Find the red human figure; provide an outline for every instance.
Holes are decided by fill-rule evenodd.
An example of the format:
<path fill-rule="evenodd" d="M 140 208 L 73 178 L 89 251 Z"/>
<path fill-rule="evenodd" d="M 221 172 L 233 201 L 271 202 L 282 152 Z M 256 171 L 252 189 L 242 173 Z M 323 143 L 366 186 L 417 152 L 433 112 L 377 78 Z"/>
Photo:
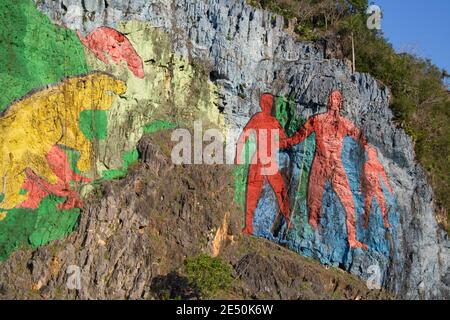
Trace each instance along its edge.
<path fill-rule="evenodd" d="M 240 164 L 242 150 L 248 138 L 253 134 L 256 139 L 257 150 L 251 161 L 247 183 L 246 208 L 246 221 L 245 226 L 242 232 L 249 235 L 253 234 L 253 215 L 263 187 L 264 181 L 267 180 L 274 191 L 279 205 L 280 210 L 286 221 L 288 229 L 290 228 L 290 214 L 288 194 L 286 186 L 282 176 L 278 169 L 276 159 L 278 148 L 274 144 L 277 138 L 279 148 L 283 149 L 289 147 L 287 143 L 287 137 L 277 119 L 271 115 L 274 99 L 272 94 L 266 93 L 261 96 L 260 105 L 262 111 L 255 114 L 246 125 L 237 143 L 236 161 Z"/>
<path fill-rule="evenodd" d="M 304 140 L 315 131 L 316 151 L 310 173 L 307 196 L 307 204 L 309 212 L 309 223 L 316 230 L 321 214 L 322 202 L 326 181 L 330 181 L 332 187 L 339 198 L 346 212 L 346 222 L 349 244 L 351 248 L 360 248 L 367 249 L 367 245 L 356 240 L 355 209 L 353 197 L 343 164 L 341 160 L 341 153 L 344 139 L 347 135 L 353 137 L 362 147 L 366 148 L 367 144 L 366 140 L 358 128 L 350 121 L 339 114 L 342 104 L 342 97 L 340 91 L 333 91 L 329 97 L 328 106 L 328 112 L 311 117 L 289 140 L 289 144 L 297 144 Z"/>
<path fill-rule="evenodd" d="M 105 53 L 109 54 L 115 64 L 119 64 L 123 60 L 127 62 L 128 67 L 137 78 L 144 78 L 144 72 L 142 58 L 138 55 L 133 46 L 126 36 L 114 29 L 107 27 L 98 27 L 84 38 L 82 34 L 77 29 L 77 34 L 83 45 L 89 49 L 101 60 L 106 64 L 110 64 L 105 54 Z"/>
<path fill-rule="evenodd" d="M 365 196 L 365 220 L 364 227 L 368 228 L 369 218 L 374 195 L 375 196 L 382 213 L 385 228 L 389 228 L 390 226 L 388 218 L 388 212 L 380 178 L 382 178 L 385 185 L 391 194 L 393 191 L 383 167 L 377 158 L 377 153 L 376 148 L 370 147 L 366 149 L 368 158 L 363 167 L 362 173 L 361 188 L 364 192 Z"/>
<path fill-rule="evenodd" d="M 70 168 L 67 156 L 63 150 L 55 145 L 47 155 L 46 159 L 50 167 L 58 178 L 58 182 L 55 184 L 48 183 L 45 179 L 38 176 L 30 169 L 26 169 L 27 179 L 22 188 L 27 190 L 28 199 L 23 202 L 19 207 L 26 208 L 37 209 L 42 199 L 51 194 L 61 197 L 67 197 L 66 201 L 57 207 L 60 209 L 83 208 L 83 203 L 76 191 L 72 189 L 70 185 L 71 181 L 80 182 L 90 182 L 91 179 L 82 177 L 74 172 Z"/>

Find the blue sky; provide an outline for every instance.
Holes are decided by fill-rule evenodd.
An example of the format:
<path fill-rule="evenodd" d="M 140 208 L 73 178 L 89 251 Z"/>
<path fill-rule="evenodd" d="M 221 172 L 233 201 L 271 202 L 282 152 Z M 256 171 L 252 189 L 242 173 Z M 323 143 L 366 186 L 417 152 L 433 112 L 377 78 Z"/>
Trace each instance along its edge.
<path fill-rule="evenodd" d="M 385 37 L 394 47 L 397 52 L 404 51 L 415 54 L 422 57 L 429 58 L 436 65 L 442 69 L 443 68 L 450 72 L 450 0 L 374 0 L 373 2 L 381 8 L 383 13 L 383 17 L 381 27 Z"/>

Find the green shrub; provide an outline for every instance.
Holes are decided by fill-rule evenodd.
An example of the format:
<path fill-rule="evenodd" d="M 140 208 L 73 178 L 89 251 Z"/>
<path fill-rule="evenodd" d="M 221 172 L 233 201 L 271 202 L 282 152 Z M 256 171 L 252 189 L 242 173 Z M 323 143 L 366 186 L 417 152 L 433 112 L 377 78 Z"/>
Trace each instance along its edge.
<path fill-rule="evenodd" d="M 201 296 L 204 298 L 212 298 L 215 294 L 221 290 L 225 290 L 229 289 L 233 279 L 233 271 L 231 266 L 227 263 L 223 262 L 220 258 L 216 258 L 203 254 L 196 257 L 187 258 L 185 262 L 187 276 L 192 287 L 196 287 L 200 292 Z"/>

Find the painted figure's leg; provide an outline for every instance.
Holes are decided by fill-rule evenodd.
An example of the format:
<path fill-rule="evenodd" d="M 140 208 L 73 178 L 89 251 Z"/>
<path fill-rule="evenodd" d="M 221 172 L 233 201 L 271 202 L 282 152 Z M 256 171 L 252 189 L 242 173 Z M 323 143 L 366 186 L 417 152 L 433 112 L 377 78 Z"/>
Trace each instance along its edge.
<path fill-rule="evenodd" d="M 320 220 L 321 211 L 322 207 L 322 201 L 325 188 L 326 179 L 327 179 L 325 170 L 321 165 L 320 161 L 315 159 L 312 166 L 308 183 L 307 203 L 309 212 L 309 223 L 315 230 Z"/>
<path fill-rule="evenodd" d="M 388 211 L 385 199 L 383 192 L 381 188 L 378 188 L 378 190 L 376 190 L 375 195 L 377 200 L 378 206 L 379 206 L 382 213 L 383 220 L 385 228 L 389 228 L 390 226 L 388 216 Z"/>
<path fill-rule="evenodd" d="M 253 215 L 255 210 L 263 187 L 264 177 L 260 173 L 260 166 L 256 165 L 250 165 L 248 177 L 247 187 L 246 206 L 246 224 L 243 230 L 243 234 L 253 234 Z"/>
<path fill-rule="evenodd" d="M 332 177 L 332 182 L 333 188 L 340 200 L 343 206 L 346 213 L 346 221 L 348 237 L 349 244 L 351 248 L 359 248 L 368 249 L 367 245 L 360 242 L 356 240 L 356 232 L 355 213 L 355 209 L 353 197 L 348 180 L 346 175 L 345 170 L 341 164 L 337 164 L 334 169 L 335 169 L 334 173 Z"/>
<path fill-rule="evenodd" d="M 37 177 L 31 169 L 27 169 L 26 174 L 27 176 L 26 181 L 22 187 L 23 189 L 27 190 L 27 199 L 18 207 L 23 208 L 37 209 L 42 199 L 46 197 L 49 194 L 44 190 L 41 187 L 36 181 Z"/>
<path fill-rule="evenodd" d="M 92 166 L 92 142 L 87 139 L 83 136 L 82 135 L 78 135 L 76 140 L 73 145 L 69 145 L 69 147 L 71 147 L 76 150 L 80 151 L 80 157 L 77 163 L 77 167 L 80 172 L 87 172 L 91 170 Z"/>
<path fill-rule="evenodd" d="M 365 195 L 364 204 L 364 211 L 365 213 L 364 218 L 365 216 L 364 228 L 367 228 L 369 224 L 369 221 L 371 210 L 373 199 L 373 192 L 371 188 L 367 188 Z"/>
<path fill-rule="evenodd" d="M 290 214 L 289 201 L 287 189 L 285 183 L 281 174 L 278 172 L 274 175 L 268 175 L 267 178 L 274 191 L 277 198 L 280 210 L 286 220 L 287 225 L 287 229 L 289 229 L 291 223 L 290 218 Z"/>

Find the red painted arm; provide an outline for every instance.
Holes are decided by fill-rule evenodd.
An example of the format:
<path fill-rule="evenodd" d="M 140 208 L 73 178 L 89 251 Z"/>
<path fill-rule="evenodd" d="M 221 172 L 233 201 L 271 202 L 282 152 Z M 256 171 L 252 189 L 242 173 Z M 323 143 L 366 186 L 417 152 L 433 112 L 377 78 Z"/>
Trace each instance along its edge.
<path fill-rule="evenodd" d="M 235 164 L 241 164 L 241 159 L 242 151 L 244 147 L 246 142 L 254 130 L 253 127 L 253 120 L 251 119 L 244 128 L 238 140 L 236 145 L 236 149 Z"/>
<path fill-rule="evenodd" d="M 304 125 L 300 128 L 298 130 L 293 136 L 286 139 L 287 147 L 289 147 L 300 143 L 304 140 L 310 135 L 314 132 L 314 124 L 315 118 L 313 117 L 309 119 L 308 119 Z"/>
<path fill-rule="evenodd" d="M 393 193 L 393 190 L 390 184 L 386 173 L 384 169 L 381 164 L 382 163 L 379 163 L 380 167 L 380 173 L 383 180 L 390 193 Z"/>
<path fill-rule="evenodd" d="M 365 149 L 368 147 L 367 139 L 366 138 L 360 129 L 359 129 L 350 121 L 346 119 L 344 119 L 345 126 L 347 130 L 349 136 L 351 137 L 357 142 Z"/>

